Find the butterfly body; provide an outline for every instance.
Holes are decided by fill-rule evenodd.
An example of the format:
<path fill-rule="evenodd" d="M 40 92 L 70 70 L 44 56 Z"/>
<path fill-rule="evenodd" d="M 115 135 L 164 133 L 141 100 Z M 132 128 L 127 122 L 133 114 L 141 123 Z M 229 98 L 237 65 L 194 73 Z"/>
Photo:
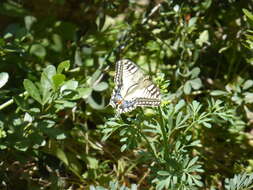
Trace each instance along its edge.
<path fill-rule="evenodd" d="M 115 84 L 116 84 L 110 101 L 110 105 L 115 108 L 116 108 L 119 113 L 122 113 L 134 110 L 138 106 L 156 106 L 160 105 L 160 94 L 159 90 L 149 79 L 138 66 L 129 60 L 124 59 L 116 62 L 116 74 L 114 80 Z"/>

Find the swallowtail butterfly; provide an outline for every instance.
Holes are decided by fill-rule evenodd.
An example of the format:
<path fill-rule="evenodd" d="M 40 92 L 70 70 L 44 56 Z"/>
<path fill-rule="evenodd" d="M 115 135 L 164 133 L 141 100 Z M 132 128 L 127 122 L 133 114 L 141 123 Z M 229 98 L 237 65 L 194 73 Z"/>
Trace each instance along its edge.
<path fill-rule="evenodd" d="M 117 115 L 122 113 L 131 111 L 138 106 L 159 106 L 161 102 L 161 97 L 159 89 L 158 89 L 136 64 L 131 61 L 127 59 L 123 59 L 116 62 L 116 73 L 114 78 L 115 86 L 110 101 L 111 106 L 117 109 Z"/>

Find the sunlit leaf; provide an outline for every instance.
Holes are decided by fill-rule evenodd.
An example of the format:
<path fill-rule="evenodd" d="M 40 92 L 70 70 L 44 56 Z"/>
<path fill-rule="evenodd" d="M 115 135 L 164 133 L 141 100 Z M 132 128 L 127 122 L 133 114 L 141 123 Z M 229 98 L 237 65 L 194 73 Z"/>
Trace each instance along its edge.
<path fill-rule="evenodd" d="M 193 68 L 193 70 L 191 72 L 191 78 L 195 78 L 198 77 L 198 76 L 200 72 L 200 68 L 198 67 L 197 67 Z"/>
<path fill-rule="evenodd" d="M 213 92 L 212 90 L 210 94 L 213 96 L 216 96 L 227 95 L 227 92 L 226 91 L 218 90 L 213 90 Z"/>
<path fill-rule="evenodd" d="M 59 74 L 62 73 L 63 69 L 64 71 L 68 71 L 70 67 L 70 62 L 71 61 L 67 60 L 62 62 L 58 65 L 57 69 L 57 73 Z"/>
<path fill-rule="evenodd" d="M 28 113 L 26 112 L 24 117 L 24 121 L 27 122 L 31 123 L 33 121 L 33 117 Z"/>
<path fill-rule="evenodd" d="M 30 49 L 30 53 L 40 58 L 44 58 L 46 55 L 46 50 L 42 45 L 38 44 L 33 44 Z"/>
<path fill-rule="evenodd" d="M 30 31 L 33 24 L 37 21 L 36 17 L 29 15 L 27 16 L 25 16 L 24 19 L 25 25 L 27 30 Z"/>
<path fill-rule="evenodd" d="M 23 83 L 24 87 L 30 96 L 40 103 L 41 105 L 42 103 L 42 101 L 39 90 L 38 89 L 33 82 L 28 79 L 25 79 Z"/>
<path fill-rule="evenodd" d="M 200 78 L 195 78 L 197 79 L 193 79 L 189 81 L 193 89 L 197 90 L 201 88 L 202 86 L 202 80 L 201 82 Z"/>
<path fill-rule="evenodd" d="M 63 162 L 67 165 L 69 165 L 69 162 L 67 157 L 65 153 L 61 148 L 57 148 L 55 151 L 56 156 Z"/>
<path fill-rule="evenodd" d="M 60 35 L 58 34 L 53 34 L 52 36 L 52 40 L 53 42 L 50 47 L 51 47 L 51 49 L 57 52 L 61 52 L 63 48 L 62 40 Z"/>
<path fill-rule="evenodd" d="M 253 14 L 249 11 L 246 9 L 242 9 L 245 15 L 252 21 L 253 21 Z"/>
<path fill-rule="evenodd" d="M 92 89 L 90 88 L 78 88 L 77 90 L 81 98 L 82 97 L 84 99 L 88 98 L 91 94 L 92 93 Z"/>
<path fill-rule="evenodd" d="M 62 83 L 63 85 L 64 82 L 66 77 L 64 76 L 66 75 L 61 74 L 57 74 L 53 76 L 53 82 L 56 89 L 60 87 Z"/>
<path fill-rule="evenodd" d="M 191 92 L 191 86 L 190 81 L 187 81 L 184 85 L 184 93 L 186 94 L 190 94 Z"/>
<path fill-rule="evenodd" d="M 61 86 L 60 91 L 62 92 L 66 90 L 76 90 L 76 89 L 78 86 L 78 82 L 73 80 L 70 80 L 66 82 L 65 81 L 64 85 Z"/>
<path fill-rule="evenodd" d="M 196 42 L 199 46 L 203 46 L 204 44 L 208 44 L 209 40 L 209 34 L 208 30 L 203 30 L 205 31 L 201 32 L 199 37 L 196 41 Z"/>
<path fill-rule="evenodd" d="M 9 77 L 8 73 L 4 72 L 1 72 L 0 75 L 0 88 L 2 88 L 7 82 L 9 78 Z"/>
<path fill-rule="evenodd" d="M 55 67 L 51 65 L 48 66 L 44 69 L 42 73 L 40 82 L 42 95 L 43 104 L 46 104 L 50 99 L 52 94 L 51 89 L 54 89 L 53 77 L 56 73 Z"/>
<path fill-rule="evenodd" d="M 253 80 L 247 80 L 243 85 L 243 90 L 246 90 L 252 87 L 253 85 Z"/>
<path fill-rule="evenodd" d="M 109 85 L 107 85 L 109 84 L 105 82 L 101 82 L 97 84 L 98 85 L 93 86 L 93 89 L 96 91 L 103 91 L 107 89 Z"/>
<path fill-rule="evenodd" d="M 253 103 L 253 93 L 245 92 L 247 93 L 244 93 L 245 98 L 245 102 L 248 103 Z"/>

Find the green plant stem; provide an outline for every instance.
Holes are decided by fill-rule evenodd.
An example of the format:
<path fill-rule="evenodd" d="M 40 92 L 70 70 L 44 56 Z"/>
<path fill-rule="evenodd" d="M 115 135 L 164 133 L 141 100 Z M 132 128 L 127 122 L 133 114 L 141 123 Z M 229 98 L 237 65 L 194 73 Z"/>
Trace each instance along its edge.
<path fill-rule="evenodd" d="M 152 17 L 153 14 L 154 16 L 154 12 L 155 13 L 160 9 L 161 5 L 161 3 L 158 4 L 154 7 L 152 9 L 148 15 L 148 16 L 143 19 L 141 23 L 142 25 L 146 24 L 148 20 Z"/>
<path fill-rule="evenodd" d="M 7 107 L 14 103 L 14 101 L 15 100 L 11 99 L 6 102 L 0 105 L 0 110 L 2 110 Z M 21 97 L 22 97 L 28 94 L 28 92 L 26 91 L 18 95 Z"/>
<path fill-rule="evenodd" d="M 162 108 L 158 107 L 159 114 L 160 116 L 159 121 L 159 125 L 162 132 L 163 141 L 164 153 L 165 157 L 164 155 L 165 158 L 169 155 L 167 143 L 168 143 L 168 140 L 165 127 L 164 121 L 161 109 Z"/>
<path fill-rule="evenodd" d="M 148 145 L 148 147 L 150 151 L 150 153 L 151 151 L 154 156 L 156 160 L 158 160 L 158 156 L 155 149 L 153 147 L 146 136 L 141 132 L 139 128 L 137 128 L 137 131 L 141 137 L 145 140 Z"/>

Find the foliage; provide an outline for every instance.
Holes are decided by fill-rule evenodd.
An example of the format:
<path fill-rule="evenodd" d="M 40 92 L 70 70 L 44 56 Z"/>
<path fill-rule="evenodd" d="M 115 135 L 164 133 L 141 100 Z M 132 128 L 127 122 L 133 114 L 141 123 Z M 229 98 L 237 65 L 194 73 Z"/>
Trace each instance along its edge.
<path fill-rule="evenodd" d="M 252 182 L 253 184 L 253 176 L 252 172 L 251 174 L 242 173 L 244 174 L 235 175 L 234 178 L 230 179 L 226 179 L 225 181 L 226 185 L 225 183 L 225 189 L 230 190 L 238 190 L 251 189 L 253 187 Z"/>
<path fill-rule="evenodd" d="M 253 167 L 252 157 L 253 85 L 252 75 L 253 25 L 253 9 L 250 1 L 227 1 L 205 0 L 200 2 L 192 0 L 180 1 L 78 1 L 55 0 L 47 1 L 21 1 L 7 0 L 0 3 L 0 18 L 1 24 L 0 47 L 0 168 L 0 189 L 89 189 L 94 190 L 111 189 L 155 189 L 159 190 L 166 189 L 250 189 L 252 185 L 252 175 Z M 157 108 L 138 108 L 132 112 L 116 117 L 115 112 L 108 104 L 112 89 L 115 62 L 122 58 L 130 58 L 152 77 L 162 93 L 162 105 Z"/>
<path fill-rule="evenodd" d="M 124 190 L 136 190 L 137 188 L 138 187 L 134 184 L 131 185 L 131 188 L 129 188 L 123 185 L 121 186 L 119 186 L 118 182 L 112 182 L 112 180 L 109 184 L 109 189 L 108 188 L 104 188 L 100 186 L 95 186 L 97 187 L 91 186 L 90 185 L 90 190 L 117 190 L 117 189 Z"/>

